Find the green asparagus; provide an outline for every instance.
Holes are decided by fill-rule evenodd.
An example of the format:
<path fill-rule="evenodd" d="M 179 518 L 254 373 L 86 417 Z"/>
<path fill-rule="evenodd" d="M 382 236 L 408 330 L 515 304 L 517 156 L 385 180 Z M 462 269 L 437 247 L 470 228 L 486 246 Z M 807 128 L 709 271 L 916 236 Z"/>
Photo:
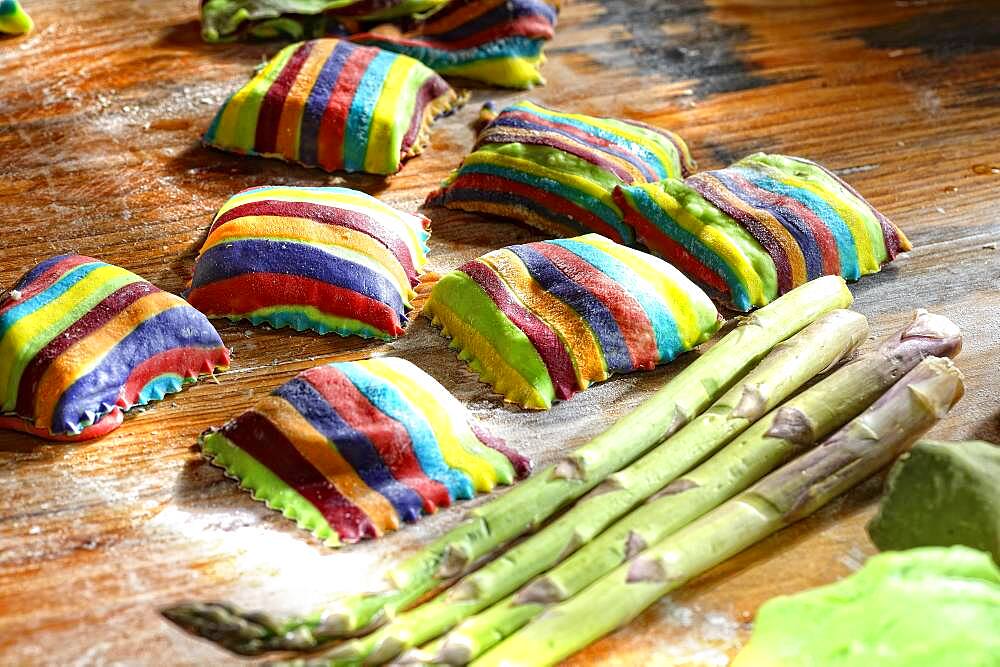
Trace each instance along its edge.
<path fill-rule="evenodd" d="M 445 640 L 435 659 L 448 664 L 465 664 L 543 611 L 544 605 L 567 599 L 650 544 L 657 542 L 759 479 L 763 474 L 856 416 L 926 355 L 956 355 L 962 343 L 958 328 L 948 319 L 919 311 L 911 324 L 886 341 L 879 349 L 849 364 L 752 426 L 746 433 L 708 461 L 669 485 L 661 494 L 591 541 L 560 565 L 521 591 L 510 604 L 487 611 L 495 627 L 478 618 L 456 629 Z M 669 469 L 672 458 L 659 455 L 665 451 L 681 458 L 683 449 L 695 448 L 698 440 L 712 437 L 709 430 L 694 430 L 692 442 L 679 440 L 689 431 L 710 418 L 726 397 L 650 455 L 608 479 L 615 483 L 613 493 L 600 494 L 601 486 L 560 520 L 586 525 L 590 511 L 600 515 L 603 507 L 587 508 L 587 499 L 603 503 L 623 488 L 649 490 L 644 479 L 659 476 L 660 467 Z M 784 344 L 790 346 L 835 314 L 831 313 Z M 518 560 L 512 553 L 531 547 L 534 537 L 496 562 Z M 743 383 L 766 370 L 767 362 L 780 353 L 777 349 Z M 475 579 L 495 568 L 495 562 L 471 577 Z M 837 409 L 831 409 L 831 399 L 836 401 Z"/>
<path fill-rule="evenodd" d="M 947 413 L 963 394 L 962 375 L 949 359 L 930 357 L 921 362 L 870 408 L 820 446 L 769 475 L 743 493 L 665 539 L 629 563 L 624 564 L 576 596 L 552 608 L 528 626 L 508 638 L 472 664 L 477 667 L 554 664 L 629 621 L 667 593 L 782 528 L 805 517 L 884 466 Z"/>
<path fill-rule="evenodd" d="M 865 317 L 849 310 L 834 310 L 777 347 L 753 370 L 710 408 L 640 460 L 614 474 L 553 523 L 466 578 L 440 597 L 399 617 L 370 636 L 345 645 L 331 654 L 338 657 L 382 662 L 396 657 L 401 652 L 442 634 L 464 618 L 491 605 L 599 534 L 603 529 L 744 430 L 813 377 L 830 368 L 856 348 L 866 337 L 869 329 Z"/>

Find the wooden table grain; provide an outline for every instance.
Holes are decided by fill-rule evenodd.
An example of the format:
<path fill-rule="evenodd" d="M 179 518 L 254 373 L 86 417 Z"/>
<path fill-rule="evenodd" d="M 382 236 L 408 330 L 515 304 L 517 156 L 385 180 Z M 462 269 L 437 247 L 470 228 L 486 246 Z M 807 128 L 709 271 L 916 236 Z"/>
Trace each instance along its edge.
<path fill-rule="evenodd" d="M 207 45 L 200 42 L 196 3 L 153 0 L 25 0 L 38 28 L 32 35 L 0 41 L 0 291 L 36 262 L 57 252 L 82 252 L 128 267 L 169 291 L 182 291 L 214 210 L 233 192 L 258 184 L 347 184 L 413 211 L 470 147 L 479 102 L 527 97 L 564 109 L 641 119 L 683 133 L 702 168 L 717 168 L 756 150 L 805 155 L 836 170 L 907 231 L 916 248 L 882 273 L 853 286 L 858 309 L 870 317 L 875 336 L 884 336 L 921 307 L 952 317 L 965 331 L 965 349 L 958 362 L 967 379 L 967 397 L 933 432 L 934 437 L 1000 439 L 997 398 L 1000 286 L 1000 86 L 1000 50 L 993 2 L 643 0 L 569 3 L 544 70 L 550 84 L 525 94 L 477 89 L 468 108 L 438 124 L 430 151 L 392 178 L 330 175 L 260 159 L 244 159 L 201 148 L 198 137 L 223 99 L 276 45 Z M 300 612 L 377 581 L 387 564 L 459 521 L 463 507 L 451 509 L 377 542 L 330 551 L 250 499 L 200 458 L 193 445 L 199 431 L 228 419 L 297 372 L 319 361 L 388 353 L 417 361 L 512 442 L 544 464 L 601 430 L 660 386 L 677 367 L 609 381 L 544 414 L 507 409 L 477 381 L 423 318 L 401 340 L 384 345 L 219 323 L 234 356 L 233 368 L 128 419 L 122 428 L 102 440 L 78 445 L 48 444 L 23 435 L 0 433 L 0 664 L 229 664 L 238 659 L 177 630 L 156 614 L 161 605 L 194 598 L 228 599 L 247 606 Z M 874 550 L 862 530 L 881 487 L 874 479 L 816 515 L 703 576 L 644 614 L 639 620 L 571 659 L 571 664 L 722 664 L 745 641 L 756 607 L 772 596 L 826 583 L 853 571 Z M 444 271 L 489 249 L 543 237 L 519 224 L 433 210 L 432 268 Z"/>

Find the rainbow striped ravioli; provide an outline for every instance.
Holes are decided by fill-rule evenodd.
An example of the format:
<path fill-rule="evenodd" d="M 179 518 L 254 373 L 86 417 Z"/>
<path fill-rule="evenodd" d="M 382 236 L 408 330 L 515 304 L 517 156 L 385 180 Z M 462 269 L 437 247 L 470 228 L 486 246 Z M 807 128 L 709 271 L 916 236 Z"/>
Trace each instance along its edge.
<path fill-rule="evenodd" d="M 438 74 L 410 57 L 331 38 L 294 43 L 284 48 L 248 82 L 225 101 L 202 139 L 206 144 L 229 152 L 278 158 L 329 171 L 343 170 L 387 175 L 397 173 L 405 160 L 421 153 L 427 145 L 433 120 L 459 106 L 463 100 Z"/>
<path fill-rule="evenodd" d="M 229 363 L 229 352 L 207 319 L 179 297 L 163 291 L 129 271 L 89 257 L 63 254 L 42 262 L 25 275 L 0 301 L 0 427 L 23 431 L 53 440 L 84 440 L 102 436 L 122 425 L 124 412 L 137 405 L 143 405 L 180 390 L 182 385 Z"/>
<path fill-rule="evenodd" d="M 559 3 L 551 0 L 391 0 L 387 1 L 315 0 L 202 0 L 202 34 L 205 41 L 216 42 L 241 38 L 304 40 L 308 38 L 349 35 L 350 41 L 411 56 L 444 76 L 454 76 L 510 88 L 527 88 L 544 82 L 539 69 L 544 61 L 543 46 L 553 36 Z"/>
<path fill-rule="evenodd" d="M 619 245 L 600 235 L 591 234 L 574 238 L 517 245 L 493 251 L 440 278 L 423 309 L 482 379 L 509 401 L 529 408 L 548 409 L 556 399 L 566 399 L 613 374 L 653 368 L 707 340 L 720 326 L 719 314 L 706 294 L 673 267 L 656 257 Z"/>
<path fill-rule="evenodd" d="M 557 3 L 540 0 L 452 0 L 428 19 L 419 23 L 411 30 L 396 35 L 384 29 L 350 36 L 351 41 L 406 54 L 422 62 L 444 76 L 452 76 L 484 82 L 491 85 L 522 89 L 545 83 L 539 70 L 545 59 L 543 52 L 545 42 L 553 38 L 558 9 Z"/>
<path fill-rule="evenodd" d="M 446 389 L 410 362 L 397 358 L 379 358 L 362 361 L 333 363 L 304 371 L 225 426 L 205 432 L 200 439 L 203 454 L 253 495 L 332 546 L 377 537 L 460 499 L 467 499 L 530 474 L 531 463 L 485 432 Z"/>
<path fill-rule="evenodd" d="M 594 231 L 631 246 L 635 238 L 612 194 L 618 185 L 655 182 L 668 177 L 684 177 L 695 168 L 686 145 L 678 135 L 636 121 L 612 119 L 555 111 L 525 100 L 494 114 L 486 107 L 483 119 L 489 121 L 480 132 L 474 149 L 441 187 L 427 197 L 427 205 L 496 215 L 519 220 L 557 236 L 571 236 Z"/>
<path fill-rule="evenodd" d="M 403 333 L 414 292 L 426 263 L 429 220 L 394 208 L 362 192 L 345 188 L 264 186 L 240 192 L 225 203 L 217 213 L 195 265 L 192 282 L 185 298 L 207 316 L 296 329 L 388 340 Z"/>
<path fill-rule="evenodd" d="M 911 246 L 905 235 L 849 185 L 824 167 L 803 158 L 761 154 L 753 154 L 724 169 L 701 172 L 685 179 L 618 187 L 615 197 L 642 243 L 702 283 L 725 295 L 736 309 L 745 311 L 762 306 L 808 281 L 824 275 L 839 275 L 850 281 L 875 272 Z"/>

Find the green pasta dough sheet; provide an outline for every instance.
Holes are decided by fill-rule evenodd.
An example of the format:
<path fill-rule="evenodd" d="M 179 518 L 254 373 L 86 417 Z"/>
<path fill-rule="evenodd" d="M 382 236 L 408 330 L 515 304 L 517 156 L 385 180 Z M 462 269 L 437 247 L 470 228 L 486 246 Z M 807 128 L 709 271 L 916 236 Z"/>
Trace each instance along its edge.
<path fill-rule="evenodd" d="M 893 467 L 888 480 L 888 489 L 878 513 L 867 529 L 874 543 L 882 550 L 895 550 L 926 546 L 964 545 L 992 553 L 995 560 L 1000 563 L 1000 446 L 980 441 L 958 442 L 921 441 Z"/>
<path fill-rule="evenodd" d="M 764 604 L 758 612 L 751 640 L 731 664 L 737 667 L 995 667 L 1000 653 L 1000 570 L 987 554 L 963 547 L 941 548 L 930 547 L 908 551 L 886 553 L 872 557 L 860 571 L 837 583 L 790 596 L 778 597 Z"/>

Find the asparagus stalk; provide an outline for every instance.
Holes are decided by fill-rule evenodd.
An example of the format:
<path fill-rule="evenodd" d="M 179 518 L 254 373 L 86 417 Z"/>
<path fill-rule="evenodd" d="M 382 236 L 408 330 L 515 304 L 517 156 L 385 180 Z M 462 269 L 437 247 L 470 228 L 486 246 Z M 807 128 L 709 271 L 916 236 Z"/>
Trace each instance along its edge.
<path fill-rule="evenodd" d="M 573 598 L 553 608 L 471 664 L 475 667 L 554 664 L 631 620 L 664 595 L 780 529 L 807 516 L 892 461 L 950 410 L 963 394 L 962 375 L 949 359 L 930 357 L 921 362 L 875 404 L 817 448 L 771 474 L 735 498 L 678 531 L 631 562 L 624 564 Z"/>
<path fill-rule="evenodd" d="M 435 659 L 447 664 L 465 664 L 543 612 L 545 605 L 567 599 L 650 544 L 654 544 L 731 497 L 792 456 L 855 417 L 926 355 L 956 355 L 962 342 L 957 328 L 949 319 L 918 311 L 913 321 L 876 350 L 847 365 L 759 421 L 713 458 L 669 485 L 659 495 L 591 541 L 557 567 L 521 591 L 510 603 L 502 604 L 458 627 L 446 637 Z M 739 385 L 712 408 L 643 459 L 614 475 L 555 523 L 453 588 L 456 594 L 474 580 L 480 591 L 485 587 L 476 580 L 495 571 L 504 572 L 508 582 L 528 580 L 514 572 L 533 574 L 536 570 L 519 555 L 561 523 L 586 526 L 590 515 L 607 516 L 606 506 L 625 498 L 642 500 L 658 489 L 647 480 L 660 477 L 661 468 L 669 481 L 702 458 L 685 459 L 685 450 L 698 450 L 698 441 L 712 439 L 712 430 L 698 426 L 713 423 L 716 414 L 724 418 L 727 396 L 731 400 Z M 826 316 L 784 344 L 785 350 L 776 350 L 743 382 L 744 386 L 767 386 L 750 381 L 756 376 L 791 371 L 779 364 L 767 369 L 768 362 L 794 348 L 797 341 L 815 343 L 809 331 L 832 319 L 837 313 Z M 670 468 L 674 458 L 684 459 L 688 464 L 675 472 Z M 632 489 L 632 497 L 624 496 L 622 489 Z M 813 354 L 824 356 L 820 346 Z M 740 398 L 737 407 L 747 402 Z"/>
<path fill-rule="evenodd" d="M 828 313 L 777 347 L 752 371 L 705 412 L 638 461 L 611 476 L 557 520 L 468 577 L 439 598 L 402 615 L 369 637 L 334 651 L 341 657 L 368 658 L 375 662 L 387 660 L 450 629 L 462 619 L 493 604 L 598 535 L 608 525 L 733 438 L 817 374 L 824 372 L 852 352 L 866 337 L 869 329 L 865 316 L 845 309 Z M 469 658 L 449 657 L 460 662 Z"/>
<path fill-rule="evenodd" d="M 392 664 L 411 665 L 464 665 L 506 637 L 512 634 L 531 621 L 537 614 L 533 605 L 519 605 L 514 602 L 516 596 L 512 595 L 492 607 L 463 621 L 456 630 L 417 649 L 409 650 Z M 471 646 L 462 645 L 458 651 L 454 641 L 455 636 L 463 637 L 482 638 L 481 645 Z"/>
<path fill-rule="evenodd" d="M 164 611 L 165 616 L 192 632 L 214 640 L 236 652 L 250 655 L 272 650 L 310 650 L 341 637 L 356 635 L 378 625 L 432 590 L 454 578 L 499 547 L 532 530 L 551 515 L 683 427 L 759 361 L 770 349 L 831 310 L 849 306 L 853 299 L 841 277 L 827 276 L 810 282 L 786 294 L 746 318 L 742 322 L 631 413 L 554 466 L 535 475 L 494 500 L 470 512 L 469 519 L 389 572 L 390 587 L 385 591 L 349 597 L 329 609 L 301 619 L 278 620 L 261 613 L 246 613 L 225 604 L 203 603 L 181 605 Z"/>
<path fill-rule="evenodd" d="M 816 411 L 821 421 L 828 418 L 821 412 L 834 409 L 840 413 L 839 422 L 844 423 L 855 415 L 844 416 L 843 411 L 857 409 L 847 403 L 834 406 L 822 402 L 838 392 L 837 386 L 863 385 L 865 408 L 895 382 L 928 356 L 954 357 L 961 351 L 962 339 L 958 327 L 947 318 L 918 309 L 910 323 L 883 342 L 878 348 L 846 365 L 826 380 L 786 404 L 774 415 L 799 413 L 808 417 Z M 518 601 L 558 602 L 573 596 L 597 577 L 619 565 L 646 545 L 657 543 L 684 524 L 674 518 L 674 512 L 681 512 L 678 503 L 689 502 L 693 495 L 685 493 L 665 493 L 634 512 L 624 521 L 618 523 L 557 568 L 527 587 L 518 597 Z M 691 486 L 712 478 L 712 469 L 721 463 L 713 459 L 680 480 L 674 488 Z M 778 428 L 769 430 L 768 435 L 774 435 Z M 764 423 L 754 427 L 759 433 Z"/>

